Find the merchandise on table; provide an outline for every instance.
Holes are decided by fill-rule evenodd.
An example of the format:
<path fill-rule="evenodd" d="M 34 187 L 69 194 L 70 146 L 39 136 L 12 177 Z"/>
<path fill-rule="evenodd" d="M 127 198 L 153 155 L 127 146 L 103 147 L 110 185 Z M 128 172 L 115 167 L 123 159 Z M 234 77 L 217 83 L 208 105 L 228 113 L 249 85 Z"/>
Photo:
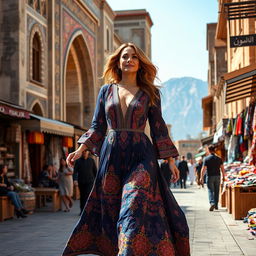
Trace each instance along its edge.
<path fill-rule="evenodd" d="M 255 166 L 244 163 L 236 162 L 229 164 L 224 164 L 224 166 L 226 174 L 225 181 L 225 186 L 223 187 L 230 186 L 234 186 L 247 187 L 256 186 L 256 170 Z"/>
<path fill-rule="evenodd" d="M 244 223 L 248 223 L 248 229 L 251 234 L 255 236 L 256 236 L 256 208 L 252 208 L 254 209 L 249 210 L 247 215 L 248 216 L 244 218 Z"/>

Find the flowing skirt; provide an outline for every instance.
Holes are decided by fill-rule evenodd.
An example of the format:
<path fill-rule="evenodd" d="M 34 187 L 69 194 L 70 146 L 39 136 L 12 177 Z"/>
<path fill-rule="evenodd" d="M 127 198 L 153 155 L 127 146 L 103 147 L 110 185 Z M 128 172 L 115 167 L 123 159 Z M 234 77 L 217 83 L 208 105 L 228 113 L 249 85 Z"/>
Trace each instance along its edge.
<path fill-rule="evenodd" d="M 63 253 L 63 256 L 68 256 L 93 253 L 97 255 L 108 256 L 190 256 L 189 241 L 189 231 L 185 216 L 168 187 L 158 165 L 155 152 L 152 144 L 144 133 L 121 131 L 112 131 L 106 138 L 102 146 L 101 152 L 99 169 L 94 186 L 79 221 L 76 226 L 71 236 Z"/>

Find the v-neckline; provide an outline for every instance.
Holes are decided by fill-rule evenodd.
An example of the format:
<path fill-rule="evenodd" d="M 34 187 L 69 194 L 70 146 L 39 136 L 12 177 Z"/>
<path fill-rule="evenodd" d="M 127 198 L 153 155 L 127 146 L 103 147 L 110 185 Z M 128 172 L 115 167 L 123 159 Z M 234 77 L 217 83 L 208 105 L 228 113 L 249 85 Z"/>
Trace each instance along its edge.
<path fill-rule="evenodd" d="M 117 99 L 117 103 L 120 114 L 121 120 L 121 124 L 124 128 L 127 121 L 128 115 L 132 106 L 134 102 L 137 98 L 141 91 L 140 89 L 140 87 L 134 95 L 132 99 L 127 106 L 125 113 L 123 111 L 121 105 L 121 103 L 119 95 L 119 89 L 118 84 L 115 84 L 115 87 Z"/>

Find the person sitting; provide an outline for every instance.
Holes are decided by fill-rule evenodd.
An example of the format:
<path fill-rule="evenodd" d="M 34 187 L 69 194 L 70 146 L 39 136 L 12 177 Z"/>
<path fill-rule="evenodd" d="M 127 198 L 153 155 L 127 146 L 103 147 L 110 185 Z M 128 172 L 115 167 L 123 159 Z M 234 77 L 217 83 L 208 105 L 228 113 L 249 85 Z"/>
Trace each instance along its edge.
<path fill-rule="evenodd" d="M 39 182 L 39 186 L 41 187 L 54 188 L 58 188 L 57 177 L 56 171 L 54 169 L 53 165 L 49 164 L 46 164 L 43 169 L 44 170 L 40 173 Z"/>
<path fill-rule="evenodd" d="M 6 174 L 8 170 L 7 165 L 0 165 L 0 196 L 8 196 L 12 202 L 15 208 L 15 211 L 17 218 L 24 218 L 28 217 L 24 214 L 26 214 L 30 211 L 25 210 L 21 202 L 19 195 L 14 190 L 14 188 L 9 181 Z"/>

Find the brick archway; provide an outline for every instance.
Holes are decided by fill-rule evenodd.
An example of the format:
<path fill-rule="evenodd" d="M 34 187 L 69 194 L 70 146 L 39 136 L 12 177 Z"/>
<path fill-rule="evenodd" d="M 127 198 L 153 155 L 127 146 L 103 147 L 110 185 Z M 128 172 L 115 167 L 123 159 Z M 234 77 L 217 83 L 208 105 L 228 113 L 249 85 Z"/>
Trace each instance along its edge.
<path fill-rule="evenodd" d="M 88 128 L 90 124 L 93 113 L 94 107 L 94 82 L 93 71 L 90 56 L 86 42 L 81 31 L 76 32 L 70 41 L 70 42 L 66 52 L 64 63 L 64 106 L 65 120 L 70 123 L 83 127 Z"/>

